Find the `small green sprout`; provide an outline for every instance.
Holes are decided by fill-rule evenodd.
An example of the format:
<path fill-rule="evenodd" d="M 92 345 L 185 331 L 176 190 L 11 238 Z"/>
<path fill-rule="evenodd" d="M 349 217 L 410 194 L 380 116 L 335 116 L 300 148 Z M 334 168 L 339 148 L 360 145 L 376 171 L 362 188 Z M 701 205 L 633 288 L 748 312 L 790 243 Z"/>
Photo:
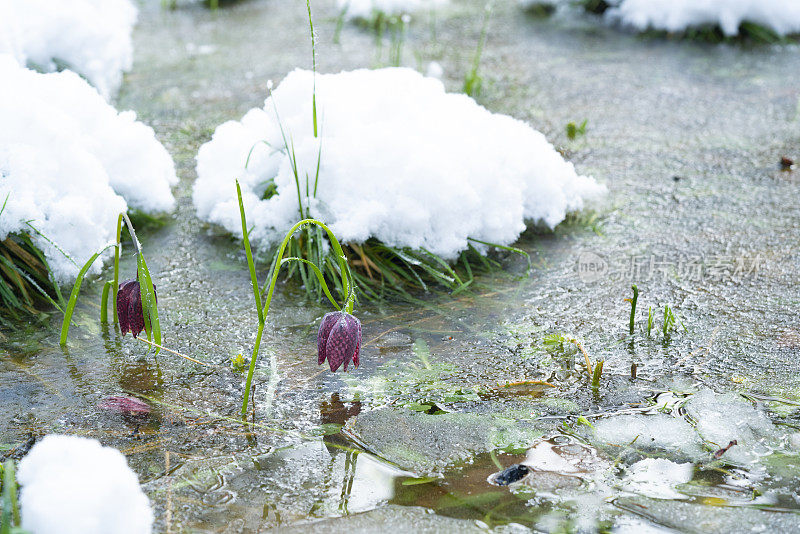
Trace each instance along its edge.
<path fill-rule="evenodd" d="M 230 357 L 230 364 L 231 368 L 235 373 L 239 374 L 243 374 L 247 367 L 247 362 L 244 358 L 241 352 L 236 355 Z"/>
<path fill-rule="evenodd" d="M 648 307 L 647 333 L 648 336 L 652 335 L 651 334 L 652 329 L 654 325 L 654 316 L 652 307 Z"/>
<path fill-rule="evenodd" d="M 566 126 L 566 131 L 567 137 L 571 140 L 577 139 L 576 137 L 585 135 L 588 119 L 585 119 L 580 125 L 576 125 L 576 123 L 571 121 Z"/>
<path fill-rule="evenodd" d="M 664 309 L 664 313 L 662 331 L 664 338 L 669 337 L 671 331 L 675 329 L 676 317 L 669 305 L 665 305 Z"/>
<path fill-rule="evenodd" d="M 629 299 L 623 299 L 631 304 L 631 308 L 629 326 L 629 331 L 632 336 L 634 333 L 634 329 L 635 315 L 638 298 L 639 291 L 637 286 L 638 285 L 634 284 L 630 287 L 633 291 L 633 297 Z"/>

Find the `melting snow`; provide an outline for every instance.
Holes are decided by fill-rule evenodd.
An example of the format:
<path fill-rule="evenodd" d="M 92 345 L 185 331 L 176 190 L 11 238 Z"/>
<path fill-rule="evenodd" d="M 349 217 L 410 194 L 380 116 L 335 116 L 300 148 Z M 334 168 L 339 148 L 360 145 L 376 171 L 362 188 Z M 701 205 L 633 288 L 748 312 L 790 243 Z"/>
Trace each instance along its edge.
<path fill-rule="evenodd" d="M 18 479 L 21 486 L 20 503 L 23 529 L 39 534 L 145 534 L 151 532 L 153 516 L 148 499 L 141 490 L 137 476 L 128 466 L 125 457 L 116 449 L 102 446 L 98 441 L 75 436 L 49 435 L 35 445 L 19 464 Z"/>
<path fill-rule="evenodd" d="M 781 35 L 800 33 L 800 3 L 796 0 L 622 0 L 619 5 L 608 10 L 606 16 L 611 19 L 630 25 L 641 31 L 651 28 L 673 32 L 679 32 L 691 27 L 707 25 L 718 25 L 726 35 L 731 36 L 738 34 L 741 22 L 752 22 L 769 28 Z"/>
<path fill-rule="evenodd" d="M 319 139 L 312 136 L 312 72 L 297 69 L 288 75 L 262 107 L 250 110 L 241 121 L 229 121 L 218 127 L 211 141 L 202 146 L 197 157 L 198 178 L 192 196 L 200 219 L 221 225 L 236 236 L 241 230 L 234 180 L 241 182 L 248 223 L 254 226 L 250 239 L 264 246 L 278 242 L 298 217 L 298 192 L 275 112 L 276 106 L 283 128 L 294 147 L 301 181 L 300 197 L 313 215 L 327 223 L 342 241 L 361 243 L 372 236 L 391 246 L 423 248 L 451 260 L 467 247 L 470 238 L 506 245 L 514 242 L 525 228 L 526 221 L 555 226 L 570 212 L 583 209 L 585 200 L 601 195 L 606 189 L 591 178 L 578 175 L 542 135 L 522 121 L 486 110 L 464 94 L 447 94 L 441 82 L 402 67 L 316 76 L 316 93 L 320 132 Z M 262 194 L 273 179 L 278 193 L 265 201 Z M 314 198 L 317 158 L 322 150 L 317 194 Z"/>
<path fill-rule="evenodd" d="M 151 128 L 137 121 L 134 112 L 118 112 L 104 101 L 98 92 L 73 72 L 42 74 L 21 67 L 8 55 L 0 55 L 0 133 L 0 205 L 7 201 L 0 217 L 0 241 L 13 232 L 30 232 L 37 246 L 44 252 L 58 282 L 72 281 L 82 264 L 95 252 L 114 239 L 118 214 L 131 207 L 148 213 L 171 211 L 175 202 L 169 187 L 177 182 L 173 162 L 164 147 L 157 141 Z M 100 261 L 94 265 L 94 272 L 100 272 Z M 45 236 L 34 233 L 28 223 Z"/>
<path fill-rule="evenodd" d="M 359 19 L 370 20 L 378 14 L 393 16 L 408 14 L 425 10 L 433 10 L 448 3 L 448 0 L 337 0 L 336 4 L 340 12 L 344 12 L 347 19 Z"/>
<path fill-rule="evenodd" d="M 10 53 L 22 65 L 28 63 L 49 71 L 55 70 L 60 63 L 77 72 L 91 82 L 106 99 L 115 93 L 121 83 L 123 71 L 129 71 L 132 65 L 133 46 L 131 40 L 131 33 L 137 17 L 137 10 L 129 0 L 0 0 L 0 53 Z"/>

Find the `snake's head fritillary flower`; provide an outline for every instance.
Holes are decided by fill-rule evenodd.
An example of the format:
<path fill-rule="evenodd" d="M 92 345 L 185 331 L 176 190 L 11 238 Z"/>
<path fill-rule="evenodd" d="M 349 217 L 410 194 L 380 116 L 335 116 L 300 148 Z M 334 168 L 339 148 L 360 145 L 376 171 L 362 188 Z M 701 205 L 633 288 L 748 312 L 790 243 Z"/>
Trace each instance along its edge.
<path fill-rule="evenodd" d="M 135 339 L 144 328 L 144 320 L 142 306 L 140 285 L 138 280 L 134 279 L 129 279 L 121 283 L 117 295 L 116 304 L 120 327 L 123 337 L 129 330 Z M 155 285 L 152 286 L 155 294 Z"/>
<path fill-rule="evenodd" d="M 333 373 L 344 363 L 343 371 L 347 371 L 348 364 L 352 361 L 355 367 L 359 367 L 359 355 L 362 338 L 361 325 L 359 319 L 346 312 L 337 311 L 329 313 L 324 316 L 318 332 L 318 364 L 323 364 L 327 360 Z"/>

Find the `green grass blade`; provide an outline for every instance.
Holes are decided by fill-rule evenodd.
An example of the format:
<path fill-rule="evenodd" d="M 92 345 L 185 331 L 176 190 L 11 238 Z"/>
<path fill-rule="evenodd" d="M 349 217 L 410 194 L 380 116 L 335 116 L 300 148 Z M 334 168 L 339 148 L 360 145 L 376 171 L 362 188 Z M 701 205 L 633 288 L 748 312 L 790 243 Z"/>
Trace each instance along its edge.
<path fill-rule="evenodd" d="M 107 316 L 108 300 L 111 289 L 113 285 L 113 281 L 107 281 L 103 287 L 101 298 L 101 309 L 100 313 L 101 323 L 107 323 Z M 115 301 L 112 307 L 116 309 L 116 303 Z"/>
<path fill-rule="evenodd" d="M 236 184 L 241 220 L 244 247 L 252 284 L 255 302 L 258 314 L 258 319 L 260 323 L 264 323 L 264 317 L 262 311 L 262 305 L 253 256 L 249 240 L 248 235 L 245 211 L 242 197 L 241 188 L 238 180 L 236 180 Z"/>
<path fill-rule="evenodd" d="M 153 338 L 156 344 L 162 345 L 162 340 L 160 324 L 157 307 L 157 301 L 151 276 L 144 257 L 141 251 L 137 256 L 137 271 L 139 275 L 140 288 L 142 299 L 143 314 L 145 322 L 145 327 L 150 326 L 152 330 Z M 161 349 L 157 348 L 155 354 L 159 353 Z M 148 331 L 148 338 L 150 333 Z"/>
<path fill-rule="evenodd" d="M 112 297 L 114 304 L 112 307 L 113 323 L 118 324 L 118 317 L 116 305 L 117 296 L 119 285 L 119 269 L 120 257 L 122 252 L 121 239 L 121 234 L 123 219 L 123 214 L 119 214 L 118 219 L 116 233 L 116 245 L 114 257 L 114 274 L 112 292 Z"/>
<path fill-rule="evenodd" d="M 304 263 L 309 266 L 316 276 L 321 288 L 325 295 L 331 303 L 337 310 L 341 310 L 341 308 L 337 303 L 333 297 L 324 278 L 323 274 L 318 267 L 312 262 L 303 258 L 297 257 L 288 257 L 281 260 L 281 264 L 287 263 L 293 261 Z"/>
<path fill-rule="evenodd" d="M 86 274 L 93 263 L 105 250 L 115 245 L 109 244 L 92 256 L 84 265 L 80 270 L 77 277 L 64 313 L 64 319 L 62 323 L 62 327 L 60 337 L 60 345 L 65 346 L 72 317 L 81 285 Z"/>
<path fill-rule="evenodd" d="M 515 247 L 506 246 L 493 243 L 472 238 L 468 238 L 469 241 L 471 241 L 511 252 L 521 255 L 526 258 L 527 262 L 527 274 L 532 270 L 532 263 L 529 254 L 523 250 Z"/>

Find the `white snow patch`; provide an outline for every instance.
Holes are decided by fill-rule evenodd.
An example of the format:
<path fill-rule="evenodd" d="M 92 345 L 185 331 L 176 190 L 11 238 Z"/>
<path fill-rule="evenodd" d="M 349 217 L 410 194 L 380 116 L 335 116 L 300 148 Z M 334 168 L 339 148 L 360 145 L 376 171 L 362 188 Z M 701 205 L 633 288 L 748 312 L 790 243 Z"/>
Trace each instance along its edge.
<path fill-rule="evenodd" d="M 448 0 L 337 0 L 336 4 L 339 11 L 344 12 L 346 18 L 351 20 L 356 19 L 371 20 L 378 14 L 390 16 L 397 16 L 405 14 L 410 14 L 424 10 L 431 11 L 448 3 Z"/>
<path fill-rule="evenodd" d="M 697 430 L 702 437 L 714 447 L 723 448 L 733 440 L 738 442 L 723 454 L 726 461 L 743 464 L 751 464 L 757 461 L 759 457 L 767 455 L 773 451 L 772 442 L 777 433 L 773 424 L 767 416 L 738 394 L 731 392 L 723 394 L 717 394 L 707 388 L 693 395 L 685 405 L 686 413 L 695 420 Z"/>
<path fill-rule="evenodd" d="M 107 100 L 120 86 L 123 72 L 132 68 L 133 47 L 130 35 L 137 18 L 137 10 L 129 0 L 0 0 L 0 53 L 12 54 L 21 65 L 32 64 L 49 71 L 56 70 L 58 61 L 88 79 Z"/>
<path fill-rule="evenodd" d="M 632 446 L 638 449 L 651 450 L 662 450 L 675 453 L 680 453 L 691 458 L 698 458 L 707 452 L 703 449 L 701 441 L 696 431 L 683 419 L 663 414 L 653 415 L 623 415 L 600 420 L 594 426 L 595 435 L 601 441 L 622 447 Z"/>
<path fill-rule="evenodd" d="M 23 529 L 39 534 L 145 534 L 151 532 L 153 516 L 148 499 L 140 488 L 137 476 L 128 466 L 125 457 L 116 449 L 102 446 L 97 440 L 74 436 L 48 435 L 33 447 L 19 464 L 18 479 L 21 486 L 20 503 Z"/>
<path fill-rule="evenodd" d="M 219 126 L 210 141 L 201 147 L 197 157 L 197 179 L 192 196 L 200 219 L 221 225 L 235 235 L 242 233 L 234 180 L 240 179 L 248 223 L 255 226 L 250 239 L 265 245 L 277 243 L 298 217 L 298 193 L 274 109 L 276 105 L 286 136 L 291 137 L 299 171 L 302 203 L 309 203 L 311 214 L 329 224 L 341 241 L 360 243 L 373 236 L 390 246 L 424 248 L 450 260 L 467 248 L 470 238 L 506 245 L 516 240 L 529 220 L 555 227 L 569 212 L 583 209 L 585 200 L 602 195 L 606 189 L 592 178 L 581 176 L 556 152 L 543 135 L 521 121 L 486 110 L 464 94 L 447 94 L 441 82 L 403 67 L 316 75 L 316 96 L 320 130 L 319 139 L 312 136 L 312 72 L 297 69 L 287 76 L 262 108 L 251 109 L 240 121 L 229 121 Z M 306 201 L 306 187 L 313 194 L 318 155 L 322 152 L 317 197 Z M 261 199 L 268 182 L 274 180 L 278 193 L 268 200 Z"/>
<path fill-rule="evenodd" d="M 444 73 L 444 69 L 441 64 L 435 61 L 431 61 L 427 66 L 426 71 L 426 76 L 431 78 L 442 79 Z"/>
<path fill-rule="evenodd" d="M 635 463 L 627 468 L 626 476 L 623 482 L 623 489 L 648 497 L 660 499 L 685 499 L 686 496 L 674 490 L 675 486 L 689 482 L 693 475 L 693 465 L 689 463 L 675 463 L 662 458 L 648 458 Z"/>
<path fill-rule="evenodd" d="M 0 214 L 0 240 L 15 232 L 31 232 L 35 243 L 44 253 L 58 282 L 73 281 L 80 267 L 90 256 L 115 238 L 117 215 L 132 207 L 148 213 L 166 212 L 173 208 L 175 202 L 169 187 L 178 181 L 172 159 L 155 137 L 151 128 L 137 121 L 134 112 L 118 112 L 104 101 L 98 92 L 73 72 L 42 74 L 21 67 L 8 55 L 0 55 L 0 168 L 0 205 L 7 200 L 4 210 Z M 99 272 L 101 265 L 97 261 L 92 272 Z M 47 239 L 33 232 L 28 222 Z"/>
<path fill-rule="evenodd" d="M 718 25 L 726 36 L 737 36 L 741 22 L 755 23 L 771 29 L 780 35 L 800 33 L 800 3 L 796 0 L 622 0 L 617 7 L 610 8 L 606 13 L 606 17 L 634 27 L 641 32 L 650 28 L 672 32 L 684 31 L 688 28 L 706 25 Z"/>

